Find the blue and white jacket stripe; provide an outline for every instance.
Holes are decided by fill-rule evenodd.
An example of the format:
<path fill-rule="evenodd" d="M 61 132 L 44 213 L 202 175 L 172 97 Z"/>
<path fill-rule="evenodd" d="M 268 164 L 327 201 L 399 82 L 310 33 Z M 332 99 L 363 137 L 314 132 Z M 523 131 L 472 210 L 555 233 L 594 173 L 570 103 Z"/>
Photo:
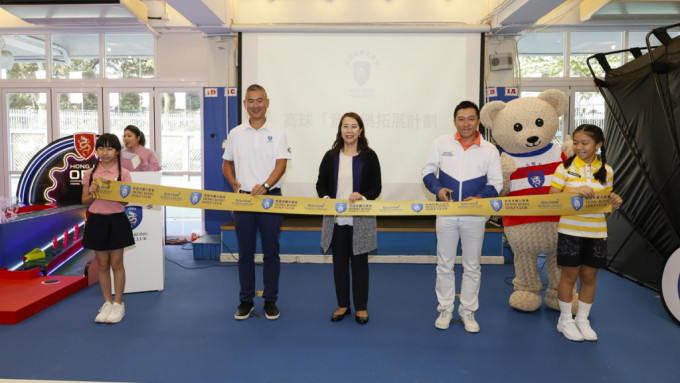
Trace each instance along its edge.
<path fill-rule="evenodd" d="M 480 139 L 480 146 L 474 145 L 465 151 L 460 142 L 455 139 L 455 134 L 446 134 L 434 140 L 422 171 L 423 181 L 427 189 L 436 196 L 443 187 L 453 190 L 451 197 L 453 201 L 461 201 L 470 196 L 485 198 L 496 197 L 502 188 L 503 183 L 499 152 L 496 147 L 484 139 Z"/>

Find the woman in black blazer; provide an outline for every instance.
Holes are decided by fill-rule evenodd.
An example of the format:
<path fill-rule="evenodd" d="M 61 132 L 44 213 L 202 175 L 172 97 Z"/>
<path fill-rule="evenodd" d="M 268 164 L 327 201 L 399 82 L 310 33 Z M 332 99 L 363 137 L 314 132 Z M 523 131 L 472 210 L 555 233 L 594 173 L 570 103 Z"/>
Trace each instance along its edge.
<path fill-rule="evenodd" d="M 334 269 L 334 278 L 338 308 L 331 316 L 331 321 L 338 321 L 343 319 L 345 315 L 350 314 L 350 281 L 349 270 L 351 258 L 352 289 L 357 322 L 364 324 L 368 322 L 367 302 L 368 298 L 368 252 L 377 248 L 376 217 L 323 216 L 321 245 L 325 253 L 331 246 Z M 363 121 L 358 114 L 350 112 L 344 114 L 339 123 L 335 141 L 331 149 L 324 156 L 320 165 L 316 188 L 319 197 L 345 199 L 351 202 L 363 200 L 375 200 L 381 193 L 381 174 L 379 161 L 375 152 L 368 146 Z"/>

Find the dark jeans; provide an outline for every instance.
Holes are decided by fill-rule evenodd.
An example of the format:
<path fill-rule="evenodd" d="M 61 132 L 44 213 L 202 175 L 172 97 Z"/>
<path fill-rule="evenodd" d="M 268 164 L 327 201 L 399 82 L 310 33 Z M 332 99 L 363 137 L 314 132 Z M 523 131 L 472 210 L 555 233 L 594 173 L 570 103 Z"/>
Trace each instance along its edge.
<path fill-rule="evenodd" d="M 278 291 L 280 268 L 279 245 L 279 234 L 283 216 L 279 214 L 242 212 L 233 212 L 238 248 L 239 259 L 238 263 L 240 287 L 240 302 L 252 303 L 255 295 L 255 272 L 254 255 L 256 248 L 256 238 L 259 229 L 263 253 L 263 278 L 264 284 L 263 299 L 274 302 L 278 299 Z"/>
<path fill-rule="evenodd" d="M 336 224 L 334 227 L 333 237 L 331 245 L 332 250 L 334 277 L 337 301 L 339 307 L 350 307 L 350 261 L 351 259 L 352 288 L 355 311 L 367 310 L 369 280 L 368 257 L 368 253 L 353 255 L 352 244 L 353 226 L 345 225 L 340 226 Z"/>

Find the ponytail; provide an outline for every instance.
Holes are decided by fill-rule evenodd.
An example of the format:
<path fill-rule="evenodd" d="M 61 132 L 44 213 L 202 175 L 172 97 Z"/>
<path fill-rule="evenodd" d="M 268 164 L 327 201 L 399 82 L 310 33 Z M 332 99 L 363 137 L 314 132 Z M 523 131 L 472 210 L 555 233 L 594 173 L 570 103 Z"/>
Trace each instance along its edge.
<path fill-rule="evenodd" d="M 602 165 L 599 170 L 595 173 L 594 178 L 598 181 L 603 185 L 606 185 L 607 172 L 605 167 L 606 163 L 605 146 L 603 145 L 600 149 L 600 160 L 601 158 Z"/>
<path fill-rule="evenodd" d="M 118 179 L 116 180 L 121 181 L 122 179 L 121 161 L 120 158 L 120 151 L 118 151 L 117 154 L 118 172 L 119 171 Z"/>
<path fill-rule="evenodd" d="M 94 172 L 95 172 L 98 165 L 99 165 L 99 160 L 97 156 L 94 166 L 90 175 L 89 185 L 92 185 Z"/>

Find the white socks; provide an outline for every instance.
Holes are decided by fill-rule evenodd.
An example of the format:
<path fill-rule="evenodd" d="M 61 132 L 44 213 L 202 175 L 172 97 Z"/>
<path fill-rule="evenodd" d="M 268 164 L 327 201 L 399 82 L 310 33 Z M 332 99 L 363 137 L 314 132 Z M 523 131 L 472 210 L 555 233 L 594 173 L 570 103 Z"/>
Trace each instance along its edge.
<path fill-rule="evenodd" d="M 584 321 L 588 319 L 592 305 L 578 300 L 578 308 L 576 316 L 574 319 L 577 321 Z M 564 319 L 572 319 L 571 308 L 573 303 L 569 302 L 565 302 L 558 300 L 558 302 L 560 309 L 560 317 Z"/>
<path fill-rule="evenodd" d="M 578 322 L 579 321 L 584 321 L 588 320 L 590 309 L 591 311 L 592 304 L 590 304 L 583 302 L 579 300 L 578 303 L 578 308 L 575 320 Z"/>
<path fill-rule="evenodd" d="M 572 319 L 572 303 L 570 302 L 564 302 L 558 299 L 558 303 L 560 308 L 560 318 L 564 319 L 564 320 L 568 319 Z M 580 300 L 579 303 L 580 305 Z"/>

